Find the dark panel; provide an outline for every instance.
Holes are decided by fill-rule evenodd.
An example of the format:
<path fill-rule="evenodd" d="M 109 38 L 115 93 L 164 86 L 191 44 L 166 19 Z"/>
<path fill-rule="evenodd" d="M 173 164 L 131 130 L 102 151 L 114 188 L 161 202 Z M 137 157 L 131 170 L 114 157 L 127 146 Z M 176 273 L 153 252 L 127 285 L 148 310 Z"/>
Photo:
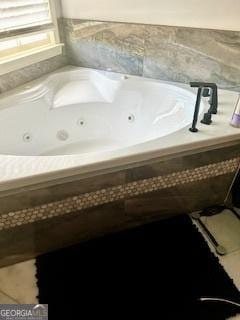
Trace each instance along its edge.
<path fill-rule="evenodd" d="M 202 209 L 208 206 L 223 204 L 228 189 L 233 177 L 232 173 L 227 175 L 188 184 L 155 192 L 119 202 L 105 205 L 75 213 L 30 224 L 6 230 L 0 232 L 0 266 L 3 266 L 30 259 L 41 253 L 46 252 L 84 241 L 88 239 L 145 223 L 179 214 L 188 213 Z"/>

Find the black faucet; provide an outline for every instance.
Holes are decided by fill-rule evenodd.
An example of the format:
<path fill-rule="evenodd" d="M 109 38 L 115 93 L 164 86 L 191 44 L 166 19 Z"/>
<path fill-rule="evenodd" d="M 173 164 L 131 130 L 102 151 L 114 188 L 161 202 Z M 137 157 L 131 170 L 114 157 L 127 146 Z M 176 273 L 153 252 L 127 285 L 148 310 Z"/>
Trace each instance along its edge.
<path fill-rule="evenodd" d="M 192 126 L 189 130 L 192 132 L 197 132 L 198 130 L 196 127 L 200 106 L 201 101 L 201 97 L 210 97 L 209 101 L 210 107 L 207 113 L 205 113 L 203 118 L 200 123 L 206 124 L 208 125 L 212 123 L 211 116 L 212 118 L 212 114 L 217 114 L 218 104 L 218 89 L 216 84 L 215 83 L 195 82 L 190 82 L 190 86 L 193 87 L 198 88 L 197 98 L 195 108 L 193 119 Z"/>
<path fill-rule="evenodd" d="M 212 114 L 217 114 L 218 104 L 218 89 L 216 84 L 215 83 L 195 82 L 190 82 L 190 86 L 199 88 L 200 87 L 204 88 L 203 92 L 203 96 L 205 97 L 210 96 L 210 100 L 209 101 L 210 107 L 209 112 Z"/>

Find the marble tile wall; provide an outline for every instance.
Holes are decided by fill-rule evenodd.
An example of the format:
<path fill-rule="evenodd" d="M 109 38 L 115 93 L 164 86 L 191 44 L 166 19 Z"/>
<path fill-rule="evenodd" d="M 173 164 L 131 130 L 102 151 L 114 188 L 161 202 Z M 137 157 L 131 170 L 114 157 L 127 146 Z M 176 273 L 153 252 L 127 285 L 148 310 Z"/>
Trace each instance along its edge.
<path fill-rule="evenodd" d="M 108 70 L 159 79 L 186 83 L 193 80 L 210 81 L 216 82 L 220 85 L 225 86 L 232 86 L 240 83 L 240 32 L 189 28 L 180 27 L 147 25 L 124 23 L 119 23 L 65 19 L 62 20 L 63 26 L 65 33 L 65 37 L 66 47 L 69 63 L 73 65 Z"/>
<path fill-rule="evenodd" d="M 233 86 L 240 83 L 240 32 L 234 31 L 211 30 L 168 26 L 143 25 L 139 24 L 76 20 L 59 18 L 59 25 L 61 41 L 65 43 L 64 54 L 5 75 L 0 77 L 0 94 L 62 67 L 67 64 L 100 69 L 164 80 L 187 83 L 191 81 L 212 81 L 217 83 L 221 86 Z"/>
<path fill-rule="evenodd" d="M 4 75 L 0 76 L 0 94 L 15 88 L 28 82 L 37 79 L 42 76 L 50 72 L 52 72 L 66 65 L 66 59 L 67 58 L 62 55 L 57 56 L 38 63 L 33 64 L 24 68 L 8 73 Z"/>

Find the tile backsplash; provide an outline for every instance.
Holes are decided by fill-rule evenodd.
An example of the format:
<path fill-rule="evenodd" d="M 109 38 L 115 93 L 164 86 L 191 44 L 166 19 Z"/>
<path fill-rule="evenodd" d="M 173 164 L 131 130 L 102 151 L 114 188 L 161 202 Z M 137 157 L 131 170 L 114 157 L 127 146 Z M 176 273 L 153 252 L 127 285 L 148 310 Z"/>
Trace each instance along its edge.
<path fill-rule="evenodd" d="M 65 43 L 65 48 L 63 54 L 5 75 L 0 76 L 0 94 L 35 79 L 45 74 L 56 70 L 68 64 L 72 65 L 106 70 L 164 80 L 187 83 L 191 81 L 202 81 L 215 82 L 221 86 L 232 86 L 240 84 L 240 32 L 234 31 L 213 30 L 181 27 L 148 25 L 127 23 L 92 21 L 73 19 L 59 18 L 61 41 Z"/>
<path fill-rule="evenodd" d="M 83 21 L 64 19 L 66 50 L 70 64 L 81 66 L 88 67 L 138 75 L 142 75 L 143 71 L 144 47 L 145 40 L 144 35 L 145 31 L 145 27 L 141 25 L 115 23 L 101 22 Z"/>
<path fill-rule="evenodd" d="M 69 63 L 73 65 L 108 70 L 159 79 L 186 83 L 193 80 L 210 81 L 216 82 L 220 85 L 225 86 L 235 85 L 240 83 L 240 32 L 179 27 L 146 25 L 126 23 L 91 21 L 71 19 L 63 19 L 65 34 L 66 49 Z"/>
<path fill-rule="evenodd" d="M 36 79 L 48 73 L 56 70 L 66 65 L 66 58 L 64 55 L 61 55 L 57 56 L 41 62 L 33 64 L 24 68 L 8 73 L 4 75 L 0 76 L 0 94 L 12 89 L 13 89 L 18 86 L 22 85 L 28 82 Z"/>

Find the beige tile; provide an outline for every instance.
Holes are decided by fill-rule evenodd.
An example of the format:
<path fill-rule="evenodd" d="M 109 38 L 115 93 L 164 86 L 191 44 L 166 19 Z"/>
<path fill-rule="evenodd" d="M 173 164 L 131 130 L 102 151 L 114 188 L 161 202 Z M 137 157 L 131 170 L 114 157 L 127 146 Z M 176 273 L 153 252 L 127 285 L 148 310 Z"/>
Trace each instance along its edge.
<path fill-rule="evenodd" d="M 33 304 L 37 303 L 37 298 L 38 292 L 35 275 L 36 273 L 35 260 L 31 260 L 26 262 L 17 264 L 15 265 L 0 269 L 0 290 L 8 296 L 20 303 L 26 303 Z"/>
<path fill-rule="evenodd" d="M 232 253 L 240 250 L 240 220 L 236 216 L 231 210 L 226 209 L 219 214 L 214 215 L 206 217 L 206 216 L 201 217 L 202 221 L 210 232 L 214 237 L 219 244 L 225 248 L 228 253 Z"/>
<path fill-rule="evenodd" d="M 1 292 L 0 293 L 0 304 L 14 304 L 19 303 L 8 296 Z"/>
<path fill-rule="evenodd" d="M 234 281 L 235 284 L 240 291 L 240 249 L 239 251 L 226 255 L 227 256 L 220 257 L 220 262 L 229 275 Z"/>
<path fill-rule="evenodd" d="M 207 236 L 195 221 L 193 219 L 193 222 L 201 233 L 208 244 L 210 249 L 218 258 L 220 263 L 233 281 L 236 287 L 240 290 L 240 250 L 237 251 L 230 254 L 225 255 L 225 256 L 218 256 L 214 247 Z"/>
<path fill-rule="evenodd" d="M 195 221 L 193 219 L 193 222 L 201 233 L 205 239 L 208 244 L 210 249 L 219 259 L 220 263 L 233 281 L 236 287 L 240 290 L 240 250 L 237 251 L 230 254 L 224 255 L 226 256 L 221 256 L 217 255 L 214 247 L 211 243 L 206 235 Z M 233 317 L 227 320 L 240 320 L 240 314 L 235 317 Z"/>

